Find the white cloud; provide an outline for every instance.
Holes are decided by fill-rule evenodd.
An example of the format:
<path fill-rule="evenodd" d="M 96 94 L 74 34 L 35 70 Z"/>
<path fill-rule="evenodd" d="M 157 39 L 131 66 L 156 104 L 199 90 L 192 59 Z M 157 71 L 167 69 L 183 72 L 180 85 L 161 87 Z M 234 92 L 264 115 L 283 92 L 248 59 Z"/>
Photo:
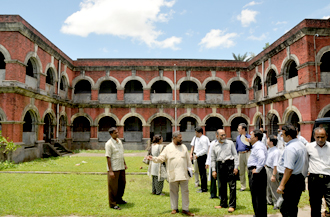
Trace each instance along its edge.
<path fill-rule="evenodd" d="M 192 30 L 190 29 L 184 34 L 190 37 L 194 36 L 196 33 Z"/>
<path fill-rule="evenodd" d="M 227 48 L 231 47 L 235 45 L 235 42 L 232 40 L 239 34 L 235 33 L 227 33 L 225 34 L 226 31 L 224 31 L 217 29 L 212 29 L 209 33 L 208 32 L 204 38 L 203 38 L 199 44 L 202 47 L 204 47 L 208 49 L 212 48 L 221 47 Z"/>
<path fill-rule="evenodd" d="M 85 0 L 80 3 L 80 10 L 69 16 L 64 22 L 64 23 L 60 31 L 66 34 L 71 34 L 86 37 L 91 33 L 100 34 L 112 35 L 120 37 L 130 37 L 134 40 L 140 41 L 152 48 L 156 47 L 178 49 L 177 44 L 181 43 L 181 38 L 173 36 L 161 41 L 157 38 L 164 33 L 160 30 L 156 30 L 155 23 L 158 22 L 168 22 L 174 13 L 173 9 L 166 13 L 161 13 L 161 9 L 165 7 L 170 8 L 175 4 L 175 0 L 165 1 L 167 0 Z"/>
<path fill-rule="evenodd" d="M 250 2 L 244 6 L 242 7 L 245 8 L 251 6 L 262 4 L 262 2 L 257 2 L 253 1 L 251 2 Z"/>
<path fill-rule="evenodd" d="M 105 53 L 108 53 L 109 52 L 107 48 L 105 47 L 101 48 L 99 50 Z"/>
<path fill-rule="evenodd" d="M 183 15 L 187 13 L 187 10 L 182 10 L 184 11 L 180 12 L 180 15 Z"/>
<path fill-rule="evenodd" d="M 330 16 L 323 16 L 322 20 L 323 19 L 329 19 L 330 17 Z"/>
<path fill-rule="evenodd" d="M 256 22 L 255 16 L 256 18 L 256 16 L 259 12 L 247 9 L 243 10 L 242 10 L 240 15 L 237 16 L 237 19 L 240 20 L 243 27 L 248 27 L 252 22 Z"/>
<path fill-rule="evenodd" d="M 287 24 L 287 21 L 283 21 L 281 22 L 279 21 L 275 24 L 278 25 L 282 25 Z"/>
<path fill-rule="evenodd" d="M 273 31 L 277 31 L 279 29 L 277 28 L 273 28 Z"/>
<path fill-rule="evenodd" d="M 261 36 L 257 37 L 252 35 L 248 37 L 248 39 L 253 40 L 261 41 L 267 38 L 266 34 L 263 33 Z"/>

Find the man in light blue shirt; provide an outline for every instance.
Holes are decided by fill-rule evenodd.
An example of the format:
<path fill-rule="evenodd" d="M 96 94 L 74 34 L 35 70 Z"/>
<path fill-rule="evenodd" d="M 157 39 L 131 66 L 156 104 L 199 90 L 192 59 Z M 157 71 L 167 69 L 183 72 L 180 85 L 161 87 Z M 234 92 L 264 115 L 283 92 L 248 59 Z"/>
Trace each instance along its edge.
<path fill-rule="evenodd" d="M 280 208 L 280 210 L 283 216 L 297 216 L 298 212 L 298 205 L 302 191 L 305 189 L 305 178 L 307 166 L 307 156 L 306 147 L 297 138 L 297 132 L 295 127 L 291 124 L 288 124 L 282 127 L 283 140 L 287 143 L 283 153 L 280 158 L 278 164 L 278 169 L 280 181 L 280 184 L 276 192 L 283 195 L 283 202 Z"/>
<path fill-rule="evenodd" d="M 266 187 L 267 189 L 267 177 L 265 167 L 264 168 L 267 158 L 267 150 L 266 145 L 261 142 L 263 136 L 263 132 L 259 130 L 253 130 L 251 134 L 250 143 L 252 144 L 252 148 L 250 156 L 247 163 L 249 179 L 249 183 L 251 192 L 253 206 L 256 217 L 263 217 L 267 216 Z"/>

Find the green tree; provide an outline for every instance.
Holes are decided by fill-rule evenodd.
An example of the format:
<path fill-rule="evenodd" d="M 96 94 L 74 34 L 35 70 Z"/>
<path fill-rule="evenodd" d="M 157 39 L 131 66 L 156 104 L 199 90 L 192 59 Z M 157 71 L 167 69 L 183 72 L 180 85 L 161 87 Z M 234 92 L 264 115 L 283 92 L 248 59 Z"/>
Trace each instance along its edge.
<path fill-rule="evenodd" d="M 245 62 L 249 61 L 255 56 L 254 54 L 250 52 L 250 56 L 249 57 L 247 52 L 242 55 L 240 54 L 237 55 L 233 53 L 232 53 L 234 60 L 241 61 L 245 61 Z"/>
<path fill-rule="evenodd" d="M 269 47 L 270 45 L 268 41 L 266 44 L 265 42 L 265 47 L 262 48 L 265 49 Z"/>

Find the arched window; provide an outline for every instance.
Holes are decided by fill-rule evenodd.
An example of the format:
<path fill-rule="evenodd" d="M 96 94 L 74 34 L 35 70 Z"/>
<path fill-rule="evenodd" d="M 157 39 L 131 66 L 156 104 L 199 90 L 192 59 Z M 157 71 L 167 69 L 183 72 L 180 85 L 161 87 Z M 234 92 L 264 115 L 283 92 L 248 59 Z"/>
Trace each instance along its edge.
<path fill-rule="evenodd" d="M 108 132 L 108 130 L 112 127 L 116 127 L 116 121 L 112 118 L 107 116 L 102 118 L 99 121 L 98 131 L 101 132 Z"/>
<path fill-rule="evenodd" d="M 255 128 L 256 129 L 261 129 L 259 128 L 263 127 L 263 121 L 261 117 L 262 116 L 258 116 L 256 121 Z"/>
<path fill-rule="evenodd" d="M 33 130 L 33 122 L 30 112 L 27 112 L 24 118 L 23 128 L 23 132 L 32 132 Z"/>
<path fill-rule="evenodd" d="M 266 83 L 267 87 L 271 86 L 275 84 L 277 84 L 277 80 L 275 71 L 272 69 L 268 72 L 266 80 Z"/>
<path fill-rule="evenodd" d="M 130 80 L 132 81 L 128 81 L 125 86 L 125 93 L 143 93 L 143 87 L 141 83 L 139 81 L 135 80 Z"/>
<path fill-rule="evenodd" d="M 324 53 L 321 59 L 320 71 L 323 72 L 330 72 L 330 51 L 325 53 Z"/>
<path fill-rule="evenodd" d="M 172 93 L 172 90 L 170 86 L 166 81 L 160 81 L 162 80 L 158 81 L 157 81 L 152 85 L 151 89 L 151 93 Z"/>
<path fill-rule="evenodd" d="M 126 119 L 124 125 L 124 131 L 142 131 L 142 124 L 141 120 L 137 117 L 130 117 Z"/>
<path fill-rule="evenodd" d="M 172 126 L 170 120 L 165 117 L 156 117 L 151 123 L 150 134 L 150 138 L 152 139 L 154 135 L 160 135 L 163 137 L 163 141 L 167 142 L 171 142 L 172 138 Z"/>
<path fill-rule="evenodd" d="M 59 138 L 62 142 L 63 141 L 65 140 L 67 135 L 66 134 L 67 130 L 66 132 L 67 128 L 66 130 L 67 126 L 67 122 L 65 116 L 62 115 L 60 118 L 59 123 Z"/>
<path fill-rule="evenodd" d="M 34 146 L 36 141 L 37 121 L 37 119 L 32 111 L 31 110 L 27 112 L 26 113 L 24 118 L 23 129 L 23 139 L 22 139 L 26 146 L 27 145 Z"/>
<path fill-rule="evenodd" d="M 192 117 L 187 117 L 183 118 L 180 122 L 180 132 L 194 132 L 196 127 L 197 127 L 197 121 Z"/>
<path fill-rule="evenodd" d="M 47 114 L 46 115 L 44 119 L 44 138 L 45 142 L 50 143 L 52 138 L 53 138 L 53 128 L 52 121 L 52 117 L 49 113 Z"/>
<path fill-rule="evenodd" d="M 253 87 L 255 92 L 256 91 L 257 91 L 262 89 L 261 78 L 258 76 L 257 76 L 254 81 Z"/>
<path fill-rule="evenodd" d="M 299 132 L 300 130 L 299 118 L 298 115 L 294 112 L 292 112 L 289 114 L 288 121 L 290 123 L 298 129 Z"/>
<path fill-rule="evenodd" d="M 90 132 L 90 124 L 89 120 L 85 117 L 84 116 L 80 116 L 80 117 L 75 118 L 73 122 L 73 132 Z"/>
<path fill-rule="evenodd" d="M 99 93 L 102 94 L 112 94 L 117 93 L 117 91 L 116 84 L 112 81 L 108 80 L 101 82 Z"/>
<path fill-rule="evenodd" d="M 180 93 L 198 93 L 198 88 L 197 84 L 191 81 L 185 81 L 181 83 L 180 88 Z"/>
<path fill-rule="evenodd" d="M 326 117 L 330 117 L 330 110 L 323 116 Z"/>
<path fill-rule="evenodd" d="M 222 88 L 221 84 L 217 81 L 211 81 L 207 83 L 205 93 L 208 94 L 222 94 Z"/>
<path fill-rule="evenodd" d="M 36 63 L 31 59 L 29 59 L 27 64 L 26 71 L 26 75 L 30 76 L 31 77 L 37 78 L 37 70 Z"/>
<path fill-rule="evenodd" d="M 278 126 L 279 121 L 277 116 L 274 114 L 272 114 L 267 117 L 268 119 L 269 124 L 268 127 L 268 135 L 277 135 L 278 132 L 277 131 L 279 128 L 279 124 Z"/>
<path fill-rule="evenodd" d="M 53 69 L 51 68 L 50 67 L 47 71 L 46 82 L 47 84 L 54 85 L 54 77 L 55 73 Z"/>
<path fill-rule="evenodd" d="M 5 58 L 4 56 L 0 51 L 0 70 L 3 69 L 5 69 L 6 65 L 5 60 L 4 62 Z"/>
<path fill-rule="evenodd" d="M 230 88 L 230 94 L 246 94 L 246 89 L 244 85 L 241 81 L 235 81 L 231 83 Z"/>
<path fill-rule="evenodd" d="M 60 90 L 65 91 L 67 87 L 66 80 L 64 76 L 61 77 L 60 86 Z"/>
<path fill-rule="evenodd" d="M 287 72 L 287 79 L 288 79 L 298 76 L 297 63 L 296 65 L 295 61 L 290 61 L 292 62 L 288 63 Z"/>
<path fill-rule="evenodd" d="M 235 142 L 238 135 L 239 134 L 237 130 L 238 126 L 240 123 L 244 123 L 246 124 L 248 129 L 247 128 L 247 133 L 249 133 L 249 126 L 247 120 L 242 117 L 235 117 L 231 122 L 231 137 L 234 142 Z"/>
<path fill-rule="evenodd" d="M 74 90 L 74 94 L 82 94 L 91 93 L 91 85 L 88 80 L 80 80 L 75 86 Z"/>

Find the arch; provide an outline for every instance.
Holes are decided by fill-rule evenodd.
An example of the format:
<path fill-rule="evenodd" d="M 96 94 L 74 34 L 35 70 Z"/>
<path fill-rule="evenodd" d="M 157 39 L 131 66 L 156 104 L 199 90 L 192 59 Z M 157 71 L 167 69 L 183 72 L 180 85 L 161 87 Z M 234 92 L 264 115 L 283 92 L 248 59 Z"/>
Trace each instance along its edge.
<path fill-rule="evenodd" d="M 230 87 L 232 83 L 232 82 L 237 81 L 241 81 L 244 85 L 247 91 L 249 87 L 248 82 L 247 80 L 241 77 L 234 77 L 230 79 L 227 83 L 227 87 L 230 88 Z"/>
<path fill-rule="evenodd" d="M 221 119 L 221 122 L 222 120 L 224 126 L 228 125 L 227 121 L 221 114 L 217 113 L 212 113 L 207 115 L 203 118 L 203 119 L 201 123 L 203 126 L 206 125 L 206 121 L 210 118 L 212 117 L 216 117 L 220 119 Z"/>
<path fill-rule="evenodd" d="M 150 92 L 151 94 L 154 93 L 162 94 L 167 93 L 172 93 L 173 91 L 173 90 L 169 84 L 165 81 L 164 80 L 160 80 L 155 82 L 154 83 L 151 87 Z"/>
<path fill-rule="evenodd" d="M 253 77 L 251 82 L 251 86 L 252 88 L 254 84 L 254 80 L 259 76 L 261 78 L 262 78 L 262 76 L 260 72 L 256 72 Z M 261 80 L 261 81 L 262 81 L 263 80 Z"/>
<path fill-rule="evenodd" d="M 248 93 L 248 89 L 245 84 L 241 81 L 233 81 L 230 86 L 229 92 L 231 93 L 229 94 L 246 94 Z M 235 86 L 233 85 L 236 84 Z"/>
<path fill-rule="evenodd" d="M 44 123 L 45 117 L 47 114 L 50 114 L 52 118 L 52 124 L 55 125 L 56 125 L 56 115 L 54 111 L 50 108 L 49 108 L 46 110 L 45 111 L 42 117 L 41 122 Z"/>
<path fill-rule="evenodd" d="M 143 89 L 148 87 L 147 86 L 147 85 L 143 78 L 142 78 L 138 76 L 129 76 L 127 77 L 123 80 L 121 84 L 121 88 L 125 88 L 126 83 L 132 80 L 136 80 L 140 82 L 142 85 Z"/>
<path fill-rule="evenodd" d="M 329 104 L 325 106 L 324 106 L 319 113 L 317 117 L 318 118 L 323 118 L 324 117 L 326 113 L 330 111 L 330 104 Z"/>
<path fill-rule="evenodd" d="M 277 84 L 277 81 L 276 74 L 275 70 L 271 69 L 270 69 L 267 74 L 266 79 L 266 86 L 269 87 L 275 84 Z"/>
<path fill-rule="evenodd" d="M 151 88 L 154 83 L 158 81 L 166 81 L 168 83 L 172 90 L 174 90 L 174 84 L 172 80 L 167 77 L 162 77 L 162 79 L 159 75 L 158 77 L 156 77 L 150 80 L 147 86 L 147 88 Z"/>
<path fill-rule="evenodd" d="M 182 120 L 183 119 L 186 117 L 192 117 L 196 119 L 198 126 L 203 126 L 202 123 L 202 122 L 198 115 L 191 113 L 190 114 L 186 113 L 181 115 L 180 115 L 177 120 L 177 123 L 180 123 Z"/>
<path fill-rule="evenodd" d="M 93 125 L 93 121 L 91 117 L 91 116 L 86 113 L 78 113 L 74 114 L 71 118 L 71 126 L 73 126 L 73 124 L 74 120 L 78 117 L 82 117 L 82 116 L 87 118 L 89 120 L 90 124 L 90 126 L 96 126 L 94 125 Z"/>
<path fill-rule="evenodd" d="M 153 120 L 159 117 L 164 117 L 170 120 L 173 126 L 174 124 L 175 126 L 175 121 L 172 116 L 166 113 L 157 113 L 155 114 L 154 114 L 150 117 L 149 118 L 147 121 L 147 124 L 150 125 Z"/>
<path fill-rule="evenodd" d="M 47 74 L 48 69 L 52 68 L 50 69 L 55 70 L 53 71 L 54 73 L 54 82 L 58 82 L 58 75 L 57 70 L 54 64 L 52 63 L 48 63 L 46 66 L 44 73 L 46 76 Z"/>
<path fill-rule="evenodd" d="M 32 59 L 35 63 L 37 66 L 37 74 L 41 74 L 42 72 L 42 67 L 43 69 L 41 61 L 36 52 L 32 52 L 32 51 L 28 53 L 25 58 L 24 63 L 26 66 L 28 62 L 32 57 Z"/>
<path fill-rule="evenodd" d="M 103 113 L 99 115 L 98 115 L 94 121 L 94 126 L 97 126 L 101 118 L 102 119 L 104 117 L 110 117 L 114 119 L 116 123 L 117 126 L 120 125 L 120 121 L 119 119 L 115 114 L 111 113 Z"/>
<path fill-rule="evenodd" d="M 68 81 L 66 77 L 67 76 L 61 76 L 60 81 L 60 90 L 67 92 L 69 85 Z"/>
<path fill-rule="evenodd" d="M 73 94 L 84 94 L 89 93 L 90 95 L 92 87 L 92 86 L 89 80 L 85 79 L 81 79 L 83 80 L 79 80 L 75 85 L 74 87 L 73 85 L 74 92 L 73 90 Z"/>
<path fill-rule="evenodd" d="M 202 85 L 200 81 L 196 78 L 192 77 L 184 77 L 180 79 L 179 79 L 177 83 L 177 90 L 181 90 L 180 89 L 181 84 L 185 81 L 192 81 L 196 83 L 197 84 L 197 88 L 200 89 L 202 89 Z"/>
<path fill-rule="evenodd" d="M 69 120 L 65 111 L 61 111 L 59 117 L 59 119 L 63 116 L 65 119 L 68 126 L 68 122 Z"/>
<path fill-rule="evenodd" d="M 267 68 L 265 72 L 265 76 L 267 79 L 267 76 L 269 72 L 269 71 L 274 70 L 274 71 L 276 74 L 277 77 L 279 74 L 279 73 L 276 66 L 273 64 L 271 64 L 270 67 Z"/>
<path fill-rule="evenodd" d="M 282 121 L 281 123 L 281 118 L 279 112 L 277 110 L 273 109 L 269 110 L 266 117 L 267 117 L 271 114 L 273 114 L 277 116 L 279 123 L 280 124 L 284 123 Z M 268 124 L 267 120 L 266 123 L 267 124 Z"/>
<path fill-rule="evenodd" d="M 297 56 L 293 54 L 288 55 L 290 56 L 284 57 L 286 58 L 282 61 L 281 70 L 281 74 L 285 75 L 286 73 L 286 69 L 289 62 L 294 61 L 298 67 L 300 65 L 299 60 Z"/>
<path fill-rule="evenodd" d="M 21 121 L 24 121 L 24 118 L 27 112 L 30 111 L 33 113 L 33 116 L 34 114 L 37 120 L 37 123 L 40 123 L 40 114 L 38 108 L 34 105 L 33 105 L 30 104 L 26 106 L 23 111 L 21 117 Z"/>
<path fill-rule="evenodd" d="M 7 121 L 7 119 L 6 114 L 2 108 L 0 108 L 0 121 Z"/>
<path fill-rule="evenodd" d="M 149 126 L 146 122 L 143 116 L 137 113 L 133 113 L 131 112 L 123 116 L 121 120 L 120 121 L 120 125 L 123 126 L 124 126 L 124 124 L 127 118 L 128 119 L 130 117 L 136 117 L 140 119 L 142 123 L 142 126 Z"/>
<path fill-rule="evenodd" d="M 321 59 L 322 57 L 325 53 L 330 51 L 330 45 L 327 46 L 323 47 L 318 51 L 318 52 L 316 56 L 316 60 L 317 64 L 321 63 Z"/>
<path fill-rule="evenodd" d="M 65 80 L 68 87 L 70 86 L 70 81 L 68 76 L 66 72 L 61 72 L 60 76 L 60 80 L 63 76 L 65 79 L 67 80 Z"/>
<path fill-rule="evenodd" d="M 72 80 L 72 87 L 74 88 L 77 83 L 82 80 L 86 80 L 89 81 L 90 85 L 91 83 L 91 87 L 92 89 L 95 85 L 94 81 L 91 77 L 83 75 L 80 75 L 76 77 Z"/>
<path fill-rule="evenodd" d="M 303 121 L 302 116 L 300 112 L 297 107 L 293 106 L 287 108 L 286 109 L 283 114 L 282 121 L 282 123 L 287 123 L 287 122 L 289 118 L 289 116 L 291 112 L 295 112 L 298 116 L 299 120 L 299 122 L 302 122 Z"/>
<path fill-rule="evenodd" d="M 95 125 L 98 126 L 98 132 L 108 132 L 108 131 L 110 128 L 111 127 L 117 126 L 116 120 L 113 117 L 109 116 L 103 116 L 103 117 L 99 119 L 98 123 Z"/>
<path fill-rule="evenodd" d="M 211 80 L 213 81 L 210 81 L 206 84 L 205 89 L 205 93 L 208 94 L 222 94 L 223 92 L 223 88 L 220 82 L 215 80 Z"/>
<path fill-rule="evenodd" d="M 256 127 L 257 121 L 260 116 L 262 120 L 262 113 L 258 111 L 258 112 L 255 113 L 252 119 L 252 124 L 255 128 Z"/>
<path fill-rule="evenodd" d="M 227 86 L 225 82 L 221 78 L 217 77 L 209 77 L 205 79 L 201 86 L 202 89 L 205 89 L 208 82 L 213 81 L 218 81 L 220 84 L 222 88 L 222 90 L 225 89 L 227 89 Z"/>
<path fill-rule="evenodd" d="M 240 113 L 241 114 L 237 113 L 236 113 L 232 115 L 231 115 L 228 120 L 228 123 L 230 126 L 234 118 L 239 117 L 241 117 L 245 119 L 250 126 L 250 119 L 247 115 Z"/>
<path fill-rule="evenodd" d="M 262 90 L 262 81 L 261 77 L 257 76 L 256 77 L 253 83 L 253 84 L 252 88 L 253 86 L 254 91 Z"/>
<path fill-rule="evenodd" d="M 329 73 L 330 71 L 330 50 L 329 52 L 325 52 L 322 56 L 321 59 L 320 72 L 322 73 L 324 72 Z M 322 79 L 322 76 L 321 77 Z"/>
<path fill-rule="evenodd" d="M 11 56 L 9 52 L 4 46 L 0 44 L 0 52 L 4 55 L 5 59 L 5 61 L 10 61 L 11 60 Z"/>
<path fill-rule="evenodd" d="M 268 135 L 277 135 L 278 132 L 277 131 L 279 128 L 280 123 L 280 119 L 279 115 L 273 112 L 268 112 L 266 120 L 266 124 L 268 128 L 267 131 L 268 129 Z M 277 118 L 277 124 L 275 121 Z"/>
<path fill-rule="evenodd" d="M 95 84 L 96 85 L 92 86 L 92 89 L 98 89 L 99 91 L 102 82 L 105 81 L 113 81 L 115 83 L 117 90 L 119 89 L 121 85 L 120 85 L 119 81 L 115 78 L 111 76 L 105 76 L 100 78 L 99 78 Z"/>
<path fill-rule="evenodd" d="M 182 93 L 198 93 L 198 86 L 195 82 L 191 81 L 183 81 L 180 85 L 180 87 L 179 92 Z M 190 91 L 193 89 L 193 92 Z M 182 88 L 185 87 L 187 88 Z M 181 92 L 184 91 L 186 92 Z M 196 90 L 195 88 L 196 86 Z"/>

